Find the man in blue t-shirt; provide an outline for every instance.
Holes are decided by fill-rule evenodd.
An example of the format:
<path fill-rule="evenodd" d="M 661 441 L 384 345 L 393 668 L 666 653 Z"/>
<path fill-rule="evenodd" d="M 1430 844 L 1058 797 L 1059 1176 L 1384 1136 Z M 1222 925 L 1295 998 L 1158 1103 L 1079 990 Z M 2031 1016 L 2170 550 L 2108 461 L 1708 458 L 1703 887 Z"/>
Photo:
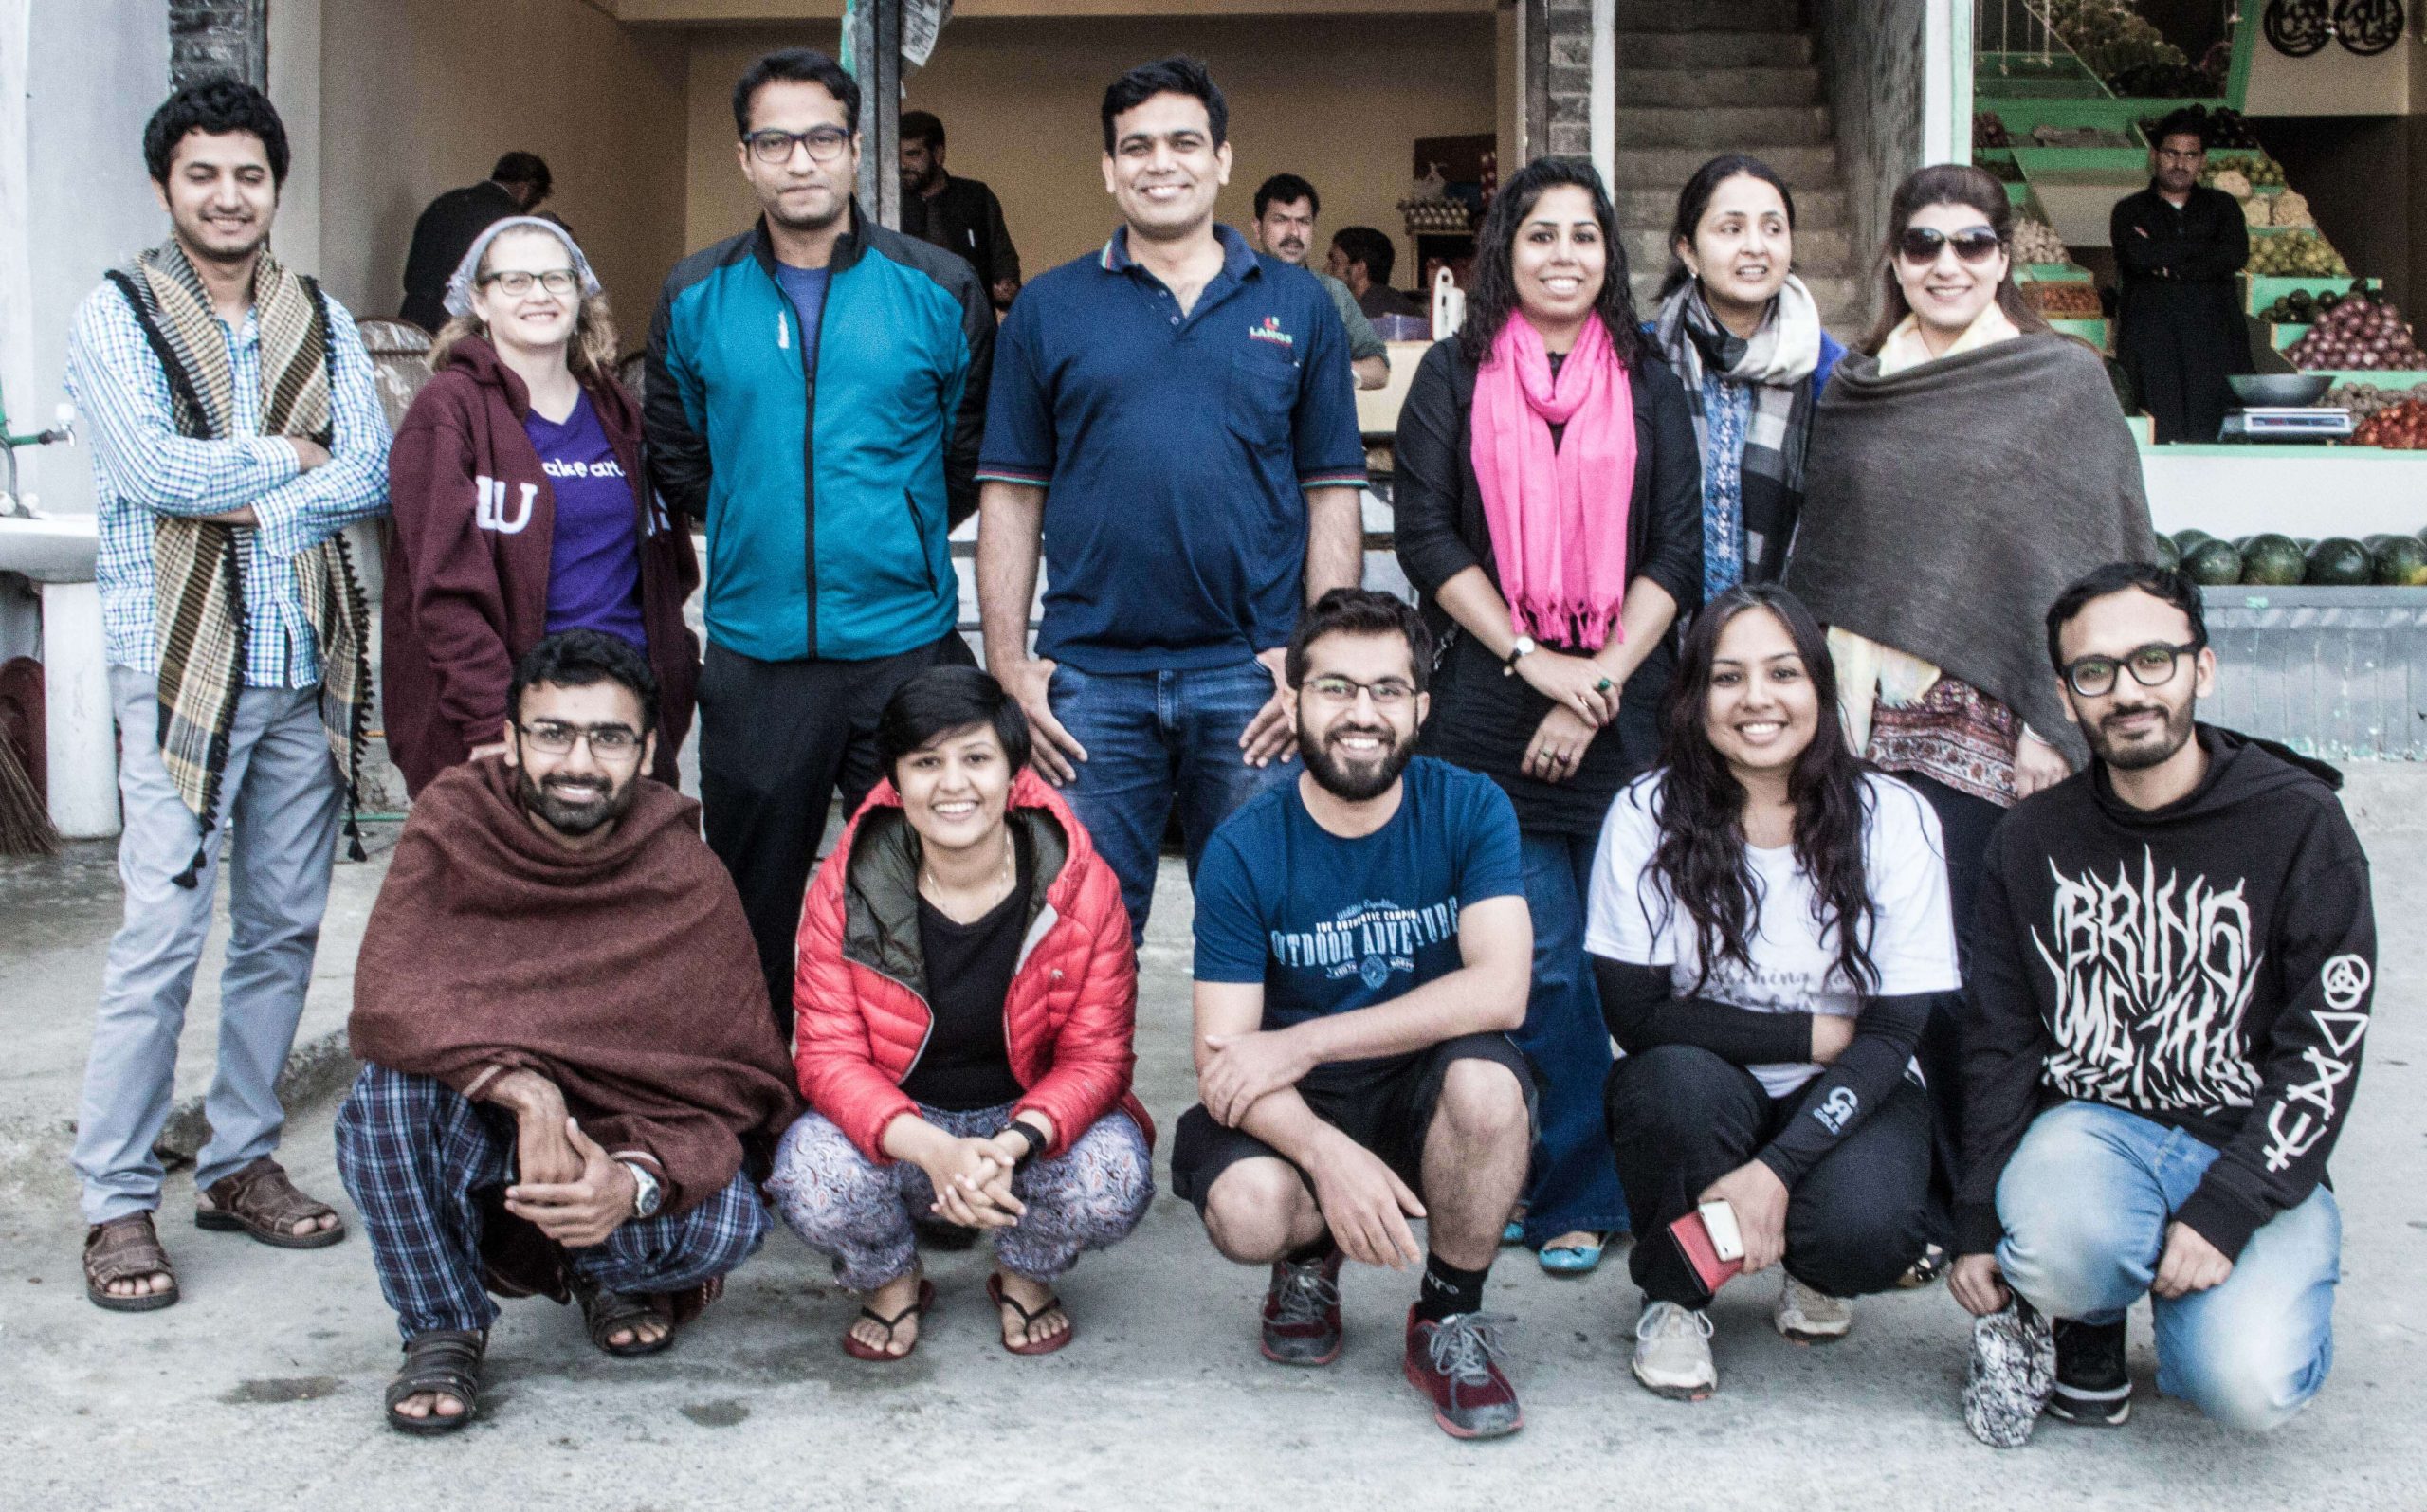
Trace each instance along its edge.
<path fill-rule="evenodd" d="M 1294 774 L 1290 715 L 1280 687 L 1282 651 L 1305 602 L 1361 577 L 1359 492 L 1366 477 L 1344 331 L 1323 288 L 1304 270 L 1258 254 L 1213 214 L 1231 165 L 1224 98 L 1197 62 L 1178 57 L 1135 68 L 1109 86 L 1103 106 L 1104 180 L 1124 219 L 1102 250 L 1047 272 L 1020 292 L 1001 331 L 979 465 L 978 592 L 989 667 L 1022 705 L 1035 733 L 1036 769 L 1060 786 L 1120 879 L 1134 932 L 1143 935 L 1161 841 L 1176 804 L 1193 878 L 1208 836 L 1248 795 Z M 1032 656 L 1027 639 L 1041 546 L 1048 558 L 1043 617 Z"/>
<path fill-rule="evenodd" d="M 1445 1430 L 1460 1438 L 1508 1434 L 1523 1423 L 1514 1393 L 1493 1360 L 1496 1321 L 1480 1314 L 1486 1277 L 1527 1172 L 1532 1138 L 1531 1070 L 1505 1034 L 1524 1018 L 1532 948 L 1515 816 L 1506 796 L 1487 778 L 1412 755 L 1425 709 L 1431 638 L 1412 608 L 1388 594 L 1343 588 L 1325 594 L 1300 623 L 1286 654 L 1304 774 L 1250 800 L 1212 837 L 1196 882 L 1195 1005 L 1200 1104 L 1181 1117 L 1172 1157 L 1173 1188 L 1196 1206 L 1217 1248 L 1234 1261 L 1272 1266 L 1262 1322 L 1262 1352 L 1279 1364 L 1327 1365 L 1342 1348 L 1338 1281 L 1343 1256 L 1396 1268 L 1423 1260 L 1423 1285 L 1408 1318 L 1404 1368 Z M 1406 1217 L 1427 1217 L 1430 1255 L 1417 1248 Z"/>

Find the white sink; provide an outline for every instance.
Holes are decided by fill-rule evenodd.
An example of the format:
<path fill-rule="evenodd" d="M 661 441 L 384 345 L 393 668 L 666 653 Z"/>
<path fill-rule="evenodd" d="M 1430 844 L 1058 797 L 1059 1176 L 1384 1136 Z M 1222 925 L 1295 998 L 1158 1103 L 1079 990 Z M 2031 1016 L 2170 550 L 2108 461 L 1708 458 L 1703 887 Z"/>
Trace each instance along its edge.
<path fill-rule="evenodd" d="M 40 582 L 59 583 L 90 582 L 94 579 L 97 550 L 97 518 L 88 514 L 31 518 L 0 515 L 0 571 L 19 573 Z"/>

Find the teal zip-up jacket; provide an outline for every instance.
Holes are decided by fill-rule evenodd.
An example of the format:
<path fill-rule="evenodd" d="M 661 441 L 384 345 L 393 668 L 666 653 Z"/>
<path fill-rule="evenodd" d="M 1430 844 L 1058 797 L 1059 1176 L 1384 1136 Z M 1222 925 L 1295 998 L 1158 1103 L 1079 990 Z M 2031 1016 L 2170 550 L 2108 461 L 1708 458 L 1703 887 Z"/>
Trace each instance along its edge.
<path fill-rule="evenodd" d="M 645 411 L 651 477 L 669 507 L 706 527 L 706 629 L 712 643 L 759 661 L 867 660 L 931 645 L 957 625 L 959 591 L 946 535 L 976 507 L 976 469 L 996 321 L 975 270 L 959 256 L 871 224 L 857 207 L 833 253 L 814 353 L 802 350 L 802 319 L 779 282 L 765 225 L 684 259 L 666 279 L 649 328 Z"/>

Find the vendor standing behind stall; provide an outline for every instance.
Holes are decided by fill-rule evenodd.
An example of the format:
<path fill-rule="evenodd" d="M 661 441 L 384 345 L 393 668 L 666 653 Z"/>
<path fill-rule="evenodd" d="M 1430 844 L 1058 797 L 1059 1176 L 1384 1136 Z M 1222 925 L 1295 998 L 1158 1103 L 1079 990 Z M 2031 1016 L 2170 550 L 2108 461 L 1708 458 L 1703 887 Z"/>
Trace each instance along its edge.
<path fill-rule="evenodd" d="M 2206 164 L 2206 123 L 2195 111 L 2180 110 L 2166 117 L 2152 134 L 2153 181 L 2148 189 L 2119 201 L 2111 214 L 2110 234 L 2121 278 L 2117 355 L 2154 420 L 2157 441 L 2216 441 L 2230 401 L 2229 376 L 2253 371 L 2247 330 L 2235 279 L 2249 256 L 2249 235 L 2239 206 L 2233 196 L 2197 182 Z"/>

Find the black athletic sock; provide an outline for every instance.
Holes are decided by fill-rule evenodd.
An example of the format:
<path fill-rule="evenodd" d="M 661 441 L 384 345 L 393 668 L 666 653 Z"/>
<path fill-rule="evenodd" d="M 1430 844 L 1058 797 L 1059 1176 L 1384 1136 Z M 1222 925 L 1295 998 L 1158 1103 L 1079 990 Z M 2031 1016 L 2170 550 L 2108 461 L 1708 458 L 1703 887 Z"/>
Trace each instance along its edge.
<path fill-rule="evenodd" d="M 1326 1261 L 1337 1251 L 1338 1247 L 1332 1235 L 1326 1230 L 1313 1241 L 1287 1253 L 1285 1257 L 1286 1263 L 1296 1266 Z"/>
<path fill-rule="evenodd" d="M 1481 1269 L 1468 1270 L 1451 1266 L 1436 1254 L 1429 1253 L 1416 1305 L 1416 1315 L 1420 1320 L 1437 1323 L 1452 1316 L 1479 1312 L 1483 1306 L 1485 1283 L 1489 1271 L 1488 1264 Z"/>

